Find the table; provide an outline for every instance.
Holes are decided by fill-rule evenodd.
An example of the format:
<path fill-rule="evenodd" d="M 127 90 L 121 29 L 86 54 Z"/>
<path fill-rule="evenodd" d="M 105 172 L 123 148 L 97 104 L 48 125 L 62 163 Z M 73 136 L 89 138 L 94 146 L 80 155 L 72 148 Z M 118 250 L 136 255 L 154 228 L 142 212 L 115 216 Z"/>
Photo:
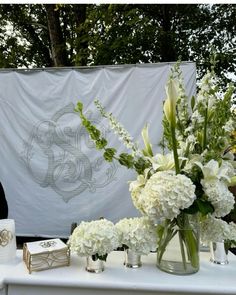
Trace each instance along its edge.
<path fill-rule="evenodd" d="M 68 267 L 63 267 L 29 274 L 22 259 L 22 251 L 18 249 L 16 260 L 10 264 L 0 265 L 0 295 L 85 295 L 89 295 L 93 294 L 98 295 L 152 295 L 156 294 L 163 295 L 190 294 L 194 295 L 199 294 L 219 294 L 236 295 L 236 256 L 231 253 L 229 255 L 229 264 L 225 266 L 217 265 L 209 262 L 209 252 L 200 252 L 201 262 L 200 271 L 196 274 L 184 276 L 179 276 L 166 273 L 157 269 L 155 265 L 155 253 L 151 253 L 147 256 L 142 257 L 143 267 L 136 269 L 129 269 L 123 266 L 124 257 L 124 253 L 119 251 L 115 251 L 109 254 L 105 267 L 105 271 L 99 274 L 88 273 L 85 269 L 85 259 L 72 255 L 71 258 L 71 265 Z"/>

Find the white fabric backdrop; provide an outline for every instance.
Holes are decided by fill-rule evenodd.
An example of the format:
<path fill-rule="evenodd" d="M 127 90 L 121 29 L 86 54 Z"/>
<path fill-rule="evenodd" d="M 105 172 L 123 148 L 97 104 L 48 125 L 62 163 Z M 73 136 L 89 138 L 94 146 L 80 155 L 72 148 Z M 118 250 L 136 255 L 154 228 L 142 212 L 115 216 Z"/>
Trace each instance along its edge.
<path fill-rule="evenodd" d="M 106 121 L 100 117 L 93 103 L 94 98 L 99 98 L 108 111 L 113 113 L 137 141 L 141 142 L 140 132 L 147 121 L 150 125 L 150 136 L 156 152 L 161 135 L 162 102 L 165 97 L 164 87 L 173 63 L 161 63 L 159 64 L 97 67 L 91 68 L 16 71 L 0 71 L 0 133 L 1 137 L 0 154 L 1 158 L 0 173 L 0 179 L 4 186 L 9 206 L 9 218 L 15 219 L 17 235 L 67 237 L 70 233 L 70 227 L 72 222 L 95 219 L 103 216 L 115 222 L 121 218 L 139 215 L 132 203 L 128 189 L 127 181 L 135 178 L 134 172 L 115 164 L 109 164 L 102 159 L 101 154 L 94 147 L 80 123 L 80 118 L 73 110 L 78 100 L 82 101 L 88 116 L 102 128 L 111 145 L 115 146 L 119 152 L 124 151 L 123 145 L 119 142 L 109 129 Z M 186 62 L 181 65 L 188 95 L 192 96 L 195 91 L 195 63 Z"/>

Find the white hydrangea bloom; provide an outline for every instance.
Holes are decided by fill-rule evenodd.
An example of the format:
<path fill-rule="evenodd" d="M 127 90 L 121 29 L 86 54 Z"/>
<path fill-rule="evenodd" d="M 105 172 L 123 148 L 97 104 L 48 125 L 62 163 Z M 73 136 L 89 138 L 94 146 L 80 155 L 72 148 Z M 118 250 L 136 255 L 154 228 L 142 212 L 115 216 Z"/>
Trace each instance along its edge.
<path fill-rule="evenodd" d="M 232 222 L 230 222 L 229 225 L 230 229 L 230 233 L 229 240 L 232 240 L 236 242 L 236 223 Z"/>
<path fill-rule="evenodd" d="M 231 229 L 229 224 L 221 219 L 215 218 L 211 216 L 210 215 L 207 219 L 201 222 L 201 239 L 204 243 L 213 242 L 220 242 L 224 240 L 227 240 L 231 238 Z"/>
<path fill-rule="evenodd" d="M 156 223 L 162 218 L 171 219 L 177 217 L 181 209 L 187 208 L 191 206 L 196 197 L 195 194 L 195 186 L 190 179 L 183 175 L 175 175 L 174 171 L 160 171 L 153 174 L 147 182 L 139 197 L 138 210 L 141 206 L 141 212 L 148 216 Z"/>
<path fill-rule="evenodd" d="M 109 253 L 115 249 L 120 245 L 120 238 L 119 234 L 117 230 L 112 222 L 105 219 L 95 220 L 96 221 L 86 222 L 82 221 L 75 229 L 72 234 L 69 238 L 68 243 L 70 247 L 71 251 L 76 253 L 80 256 L 89 256 L 97 254 L 100 256 L 102 256 Z"/>
<path fill-rule="evenodd" d="M 136 217 L 134 218 L 125 218 L 121 220 L 115 225 L 120 233 L 121 237 L 121 244 L 125 245 L 131 250 L 141 255 L 145 255 L 149 254 L 151 250 L 156 249 L 157 241 L 157 233 L 156 228 L 150 220 L 146 217 Z"/>
<path fill-rule="evenodd" d="M 215 211 L 212 216 L 221 217 L 222 217 L 228 214 L 233 209 L 234 205 L 234 197 L 232 193 L 229 190 L 225 182 L 218 180 L 219 179 L 209 181 L 209 180 L 205 181 L 204 178 L 201 182 L 204 191 L 207 196 L 208 199 L 214 207 Z"/>

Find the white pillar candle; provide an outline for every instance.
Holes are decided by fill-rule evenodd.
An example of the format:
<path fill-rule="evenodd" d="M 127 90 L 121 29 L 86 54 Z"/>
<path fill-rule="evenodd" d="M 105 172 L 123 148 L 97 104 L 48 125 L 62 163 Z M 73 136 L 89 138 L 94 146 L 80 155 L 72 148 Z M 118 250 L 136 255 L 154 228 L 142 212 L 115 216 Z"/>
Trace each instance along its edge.
<path fill-rule="evenodd" d="M 16 244 L 15 227 L 15 223 L 13 219 L 1 219 L 0 222 L 0 263 L 10 262 L 10 261 L 14 260 L 14 259 L 16 255 Z"/>

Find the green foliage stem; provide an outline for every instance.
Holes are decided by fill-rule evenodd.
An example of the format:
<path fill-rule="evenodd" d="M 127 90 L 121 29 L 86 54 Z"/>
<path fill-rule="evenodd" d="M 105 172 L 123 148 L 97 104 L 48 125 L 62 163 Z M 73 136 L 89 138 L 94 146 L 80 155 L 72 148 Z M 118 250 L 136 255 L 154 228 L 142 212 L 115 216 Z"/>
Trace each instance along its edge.
<path fill-rule="evenodd" d="M 82 124 L 85 128 L 90 136 L 90 138 L 94 141 L 95 145 L 98 150 L 103 150 L 103 156 L 106 161 L 111 162 L 114 160 L 116 160 L 122 165 L 129 169 L 130 169 L 134 168 L 138 174 L 142 174 L 145 169 L 150 166 L 150 163 L 141 158 L 135 158 L 131 155 L 127 153 L 122 153 L 117 156 L 116 154 L 117 152 L 115 148 L 107 147 L 108 144 L 106 138 L 102 137 L 101 133 L 84 114 L 83 111 L 83 106 L 82 102 L 79 101 L 76 106 L 74 110 L 78 113 L 81 119 Z"/>
<path fill-rule="evenodd" d="M 175 132 L 175 128 L 172 126 L 171 125 L 171 130 L 172 142 L 173 152 L 175 164 L 175 168 L 176 174 L 179 174 L 180 172 L 179 160 L 178 158 L 177 145 Z"/>

